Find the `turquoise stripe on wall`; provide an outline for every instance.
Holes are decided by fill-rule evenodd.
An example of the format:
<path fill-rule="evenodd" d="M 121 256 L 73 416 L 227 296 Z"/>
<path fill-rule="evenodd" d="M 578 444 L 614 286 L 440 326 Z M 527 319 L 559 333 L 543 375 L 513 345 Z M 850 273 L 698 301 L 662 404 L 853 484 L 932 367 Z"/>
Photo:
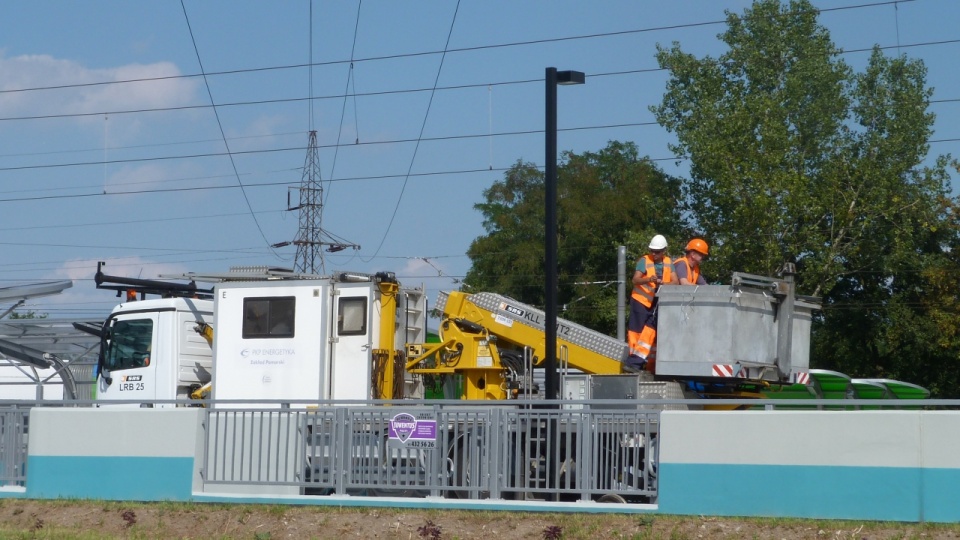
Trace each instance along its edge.
<path fill-rule="evenodd" d="M 960 469 L 930 468 L 925 468 L 922 473 L 923 489 L 921 499 L 923 510 L 922 520 L 932 522 L 955 523 L 960 521 Z"/>
<path fill-rule="evenodd" d="M 25 494 L 29 498 L 71 498 L 150 501 L 163 500 L 189 500 L 192 494 L 194 458 L 146 457 L 90 457 L 34 456 L 30 455 L 27 462 L 28 477 Z"/>
<path fill-rule="evenodd" d="M 926 477 L 919 468 L 746 465 L 691 464 L 661 463 L 659 470 L 659 510 L 666 514 L 741 515 L 751 516 L 916 521 L 921 519 L 921 495 Z M 952 485 L 940 484 L 935 498 L 944 501 L 957 500 L 960 490 L 956 471 L 952 471 Z M 928 499 L 927 520 L 933 521 L 929 506 L 932 501 Z M 945 515 L 948 509 L 944 508 L 936 512 Z"/>

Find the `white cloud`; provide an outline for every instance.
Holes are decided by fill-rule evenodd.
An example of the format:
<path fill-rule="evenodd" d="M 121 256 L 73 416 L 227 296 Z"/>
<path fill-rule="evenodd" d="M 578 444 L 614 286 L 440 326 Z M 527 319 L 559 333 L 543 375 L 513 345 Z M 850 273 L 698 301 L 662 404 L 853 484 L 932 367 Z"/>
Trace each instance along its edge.
<path fill-rule="evenodd" d="M 191 78 L 178 78 L 181 74 L 179 68 L 171 62 L 160 62 L 149 64 L 133 64 L 117 67 L 92 69 L 70 60 L 58 59 L 48 55 L 22 55 L 8 58 L 0 51 L 0 92 L 0 114 L 7 116 L 26 116 L 97 113 L 112 111 L 149 109 L 179 106 L 198 103 L 195 97 L 199 82 Z M 94 84 L 138 79 L 140 81 L 120 84 Z M 57 87 L 67 86 L 59 89 L 19 91 L 24 89 Z"/>
<path fill-rule="evenodd" d="M 398 275 L 409 276 L 414 276 L 418 278 L 435 277 L 442 275 L 443 270 L 443 266 L 431 260 L 425 260 L 422 258 L 411 258 L 406 260 L 404 266 L 397 273 Z"/>

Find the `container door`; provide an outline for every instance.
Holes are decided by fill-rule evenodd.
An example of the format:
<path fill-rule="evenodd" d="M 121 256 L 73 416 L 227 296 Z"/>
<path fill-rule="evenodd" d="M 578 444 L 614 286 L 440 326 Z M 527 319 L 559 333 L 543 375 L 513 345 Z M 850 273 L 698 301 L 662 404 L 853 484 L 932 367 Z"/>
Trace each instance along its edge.
<path fill-rule="evenodd" d="M 330 396 L 331 399 L 371 399 L 371 359 L 372 335 L 375 330 L 372 323 L 372 286 L 368 283 L 360 284 L 337 284 L 339 294 L 334 296 L 334 312 L 332 320 Z"/>

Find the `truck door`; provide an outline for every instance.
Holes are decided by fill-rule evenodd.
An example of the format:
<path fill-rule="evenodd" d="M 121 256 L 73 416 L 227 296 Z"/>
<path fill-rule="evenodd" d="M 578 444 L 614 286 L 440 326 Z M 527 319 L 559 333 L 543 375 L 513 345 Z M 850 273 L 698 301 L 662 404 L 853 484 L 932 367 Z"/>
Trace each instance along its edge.
<path fill-rule="evenodd" d="M 371 312 L 372 298 L 372 289 L 369 283 L 360 284 L 337 284 L 339 294 L 334 296 L 334 311 L 332 319 L 331 360 L 330 394 L 331 399 L 370 399 L 371 375 L 371 353 L 373 329 Z"/>
<path fill-rule="evenodd" d="M 157 364 L 151 356 L 153 350 L 157 350 L 157 333 L 159 320 L 157 312 L 143 312 L 122 314 L 110 319 L 97 376 L 97 401 L 120 400 L 138 400 L 148 402 L 157 399 Z"/>

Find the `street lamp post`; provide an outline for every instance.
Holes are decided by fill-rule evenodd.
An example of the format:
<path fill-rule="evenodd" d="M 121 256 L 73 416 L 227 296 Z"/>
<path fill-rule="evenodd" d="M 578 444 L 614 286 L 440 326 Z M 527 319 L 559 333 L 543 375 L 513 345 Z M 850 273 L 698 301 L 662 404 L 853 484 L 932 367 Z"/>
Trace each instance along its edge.
<path fill-rule="evenodd" d="M 545 75 L 546 108 L 545 115 L 545 263 L 546 268 L 545 291 L 545 397 L 549 400 L 557 399 L 559 392 L 559 376 L 557 372 L 557 289 L 558 285 L 557 238 L 557 218 L 556 214 L 557 192 L 557 85 L 583 84 L 585 80 L 585 73 L 574 71 L 558 71 L 553 67 L 547 67 Z"/>

